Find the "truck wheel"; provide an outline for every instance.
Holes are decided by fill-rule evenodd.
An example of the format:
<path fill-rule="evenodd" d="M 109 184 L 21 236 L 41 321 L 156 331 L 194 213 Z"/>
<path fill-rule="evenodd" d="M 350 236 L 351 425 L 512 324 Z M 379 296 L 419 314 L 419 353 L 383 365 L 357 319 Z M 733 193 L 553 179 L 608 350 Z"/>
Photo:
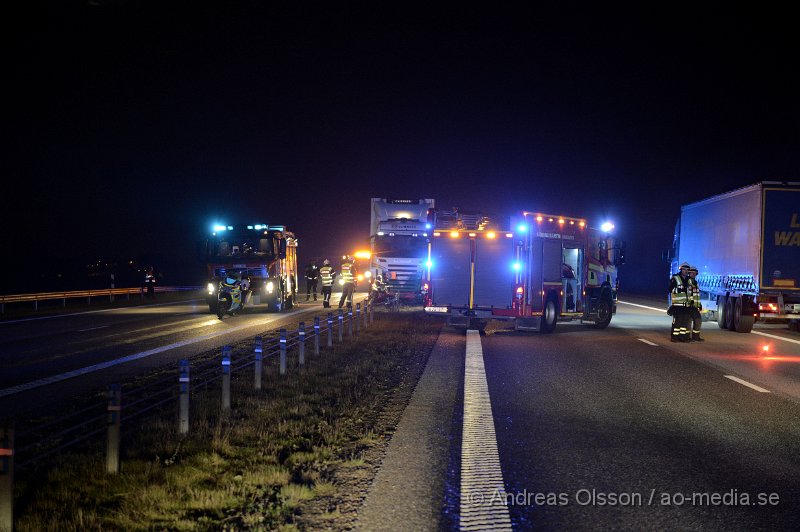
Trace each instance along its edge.
<path fill-rule="evenodd" d="M 729 296 L 726 301 L 725 312 L 725 318 L 726 328 L 731 331 L 735 330 L 734 315 L 735 311 L 735 307 L 737 298 Z"/>
<path fill-rule="evenodd" d="M 719 296 L 717 299 L 717 322 L 720 329 L 727 329 L 725 310 L 727 302 L 726 296 Z"/>
<path fill-rule="evenodd" d="M 555 329 L 557 321 L 557 313 L 555 301 L 551 298 L 548 298 L 544 306 L 540 327 L 540 332 L 547 334 L 552 333 Z"/>
<path fill-rule="evenodd" d="M 595 324 L 595 328 L 602 329 L 606 328 L 611 322 L 613 311 L 612 303 L 610 299 L 606 298 L 601 298 L 597 307 L 597 320 Z"/>
<path fill-rule="evenodd" d="M 754 323 L 754 316 L 750 315 L 745 315 L 743 311 L 743 303 L 742 298 L 737 298 L 736 301 L 734 315 L 734 331 L 741 333 L 750 333 Z"/>

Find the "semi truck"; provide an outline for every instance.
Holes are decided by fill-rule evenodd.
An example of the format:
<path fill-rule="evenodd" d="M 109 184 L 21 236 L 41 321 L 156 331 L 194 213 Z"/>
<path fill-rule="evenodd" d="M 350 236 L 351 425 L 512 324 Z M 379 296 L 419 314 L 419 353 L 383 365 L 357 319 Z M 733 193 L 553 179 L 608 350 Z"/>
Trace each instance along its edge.
<path fill-rule="evenodd" d="M 403 299 L 421 302 L 422 280 L 427 249 L 427 240 L 431 226 L 428 220 L 429 213 L 436 207 L 433 199 L 371 198 L 370 250 L 371 254 L 370 265 L 371 274 L 381 278 L 389 293 Z"/>
<path fill-rule="evenodd" d="M 607 232 L 590 228 L 585 219 L 526 211 L 504 223 L 490 217 L 456 212 L 436 213 L 434 226 L 430 240 L 426 282 L 428 286 L 424 307 L 426 313 L 447 315 L 449 324 L 457 326 L 479 326 L 486 320 L 512 320 L 516 329 L 553 333 L 558 321 L 579 320 L 599 328 L 607 328 L 616 310 L 618 279 L 618 266 L 624 262 L 624 243 Z"/>
<path fill-rule="evenodd" d="M 671 273 L 677 272 L 677 265 L 684 261 L 698 268 L 697 279 L 701 294 L 701 303 L 707 318 L 716 320 L 720 328 L 745 333 L 751 332 L 755 321 L 768 319 L 787 320 L 794 329 L 800 319 L 800 182 L 764 181 L 682 206 L 675 230 L 673 241 Z"/>
<path fill-rule="evenodd" d="M 268 311 L 279 312 L 293 307 L 297 291 L 298 268 L 296 251 L 298 243 L 297 238 L 282 225 L 255 224 L 245 225 L 229 225 L 215 224 L 211 232 L 203 242 L 202 253 L 208 277 L 207 300 L 210 312 L 216 314 L 218 303 L 218 283 L 228 275 L 239 273 L 250 278 L 250 295 L 245 309 L 261 307 Z"/>

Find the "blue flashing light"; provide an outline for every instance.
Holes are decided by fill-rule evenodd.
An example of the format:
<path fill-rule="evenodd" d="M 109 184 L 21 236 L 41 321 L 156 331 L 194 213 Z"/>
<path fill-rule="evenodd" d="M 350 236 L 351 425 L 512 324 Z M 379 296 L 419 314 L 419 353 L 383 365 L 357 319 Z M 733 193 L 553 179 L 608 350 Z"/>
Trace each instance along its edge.
<path fill-rule="evenodd" d="M 214 225 L 214 231 L 219 232 L 224 231 L 228 228 L 226 226 L 222 225 Z"/>
<path fill-rule="evenodd" d="M 512 266 L 515 271 L 519 271 L 521 268 L 521 264 L 518 262 L 514 262 Z"/>
<path fill-rule="evenodd" d="M 258 224 L 254 226 L 255 230 L 260 230 L 264 227 L 260 224 Z"/>
<path fill-rule="evenodd" d="M 520 224 L 517 229 L 518 229 L 519 232 L 523 232 L 523 233 L 527 231 L 527 225 L 523 224 Z"/>
<path fill-rule="evenodd" d="M 227 226 L 228 231 L 229 230 L 233 230 L 233 226 L 229 226 L 231 225 Z"/>
<path fill-rule="evenodd" d="M 425 228 L 427 229 L 431 229 L 431 227 L 432 227 L 430 223 L 426 223 Z"/>
<path fill-rule="evenodd" d="M 608 222 L 604 222 L 601 226 L 601 230 L 605 232 L 609 232 L 613 230 L 615 227 L 613 223 L 606 221 Z"/>
<path fill-rule="evenodd" d="M 254 227 L 252 225 L 248 225 L 247 228 L 247 229 L 252 230 Z"/>
<path fill-rule="evenodd" d="M 428 260 L 427 262 L 426 260 L 426 265 L 429 269 L 431 268 L 433 263 L 431 262 L 433 261 Z"/>

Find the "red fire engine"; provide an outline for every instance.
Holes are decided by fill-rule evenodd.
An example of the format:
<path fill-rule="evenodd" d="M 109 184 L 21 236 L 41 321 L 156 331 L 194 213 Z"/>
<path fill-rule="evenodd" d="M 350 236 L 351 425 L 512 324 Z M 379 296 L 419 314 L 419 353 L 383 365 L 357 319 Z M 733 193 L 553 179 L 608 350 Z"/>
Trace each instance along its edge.
<path fill-rule="evenodd" d="M 607 326 L 616 310 L 616 298 L 618 283 L 618 266 L 624 262 L 624 244 L 609 234 L 609 227 L 599 230 L 589 228 L 586 219 L 524 211 L 507 225 L 500 225 L 488 216 L 464 215 L 455 212 L 437 216 L 429 245 L 425 312 L 448 314 L 450 324 L 468 326 L 473 319 L 499 319 L 514 320 L 516 329 L 552 333 L 558 321 L 577 320 L 602 328 Z"/>

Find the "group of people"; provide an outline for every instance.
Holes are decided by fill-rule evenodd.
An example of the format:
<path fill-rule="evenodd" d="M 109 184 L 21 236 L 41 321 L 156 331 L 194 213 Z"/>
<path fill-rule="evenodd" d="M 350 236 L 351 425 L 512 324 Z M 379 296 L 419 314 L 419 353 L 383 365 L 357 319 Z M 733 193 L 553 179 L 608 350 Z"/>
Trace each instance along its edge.
<path fill-rule="evenodd" d="M 342 308 L 346 304 L 348 308 L 352 308 L 352 301 L 357 281 L 355 263 L 353 257 L 345 254 L 337 272 L 331 265 L 330 260 L 324 259 L 322 268 L 318 268 L 315 262 L 309 263 L 305 270 L 306 284 L 306 302 L 313 295 L 313 300 L 317 302 L 317 290 L 318 284 L 321 280 L 321 291 L 323 298 L 323 308 L 331 308 L 330 301 L 335 278 L 339 275 L 342 287 L 342 294 L 337 308 Z"/>
<path fill-rule="evenodd" d="M 699 285 L 696 279 L 698 269 L 687 262 L 683 262 L 679 268 L 679 272 L 672 276 L 669 283 L 670 305 L 667 312 L 672 317 L 671 342 L 678 342 L 705 341 L 700 335 L 702 319 L 701 314 L 702 308 Z"/>

